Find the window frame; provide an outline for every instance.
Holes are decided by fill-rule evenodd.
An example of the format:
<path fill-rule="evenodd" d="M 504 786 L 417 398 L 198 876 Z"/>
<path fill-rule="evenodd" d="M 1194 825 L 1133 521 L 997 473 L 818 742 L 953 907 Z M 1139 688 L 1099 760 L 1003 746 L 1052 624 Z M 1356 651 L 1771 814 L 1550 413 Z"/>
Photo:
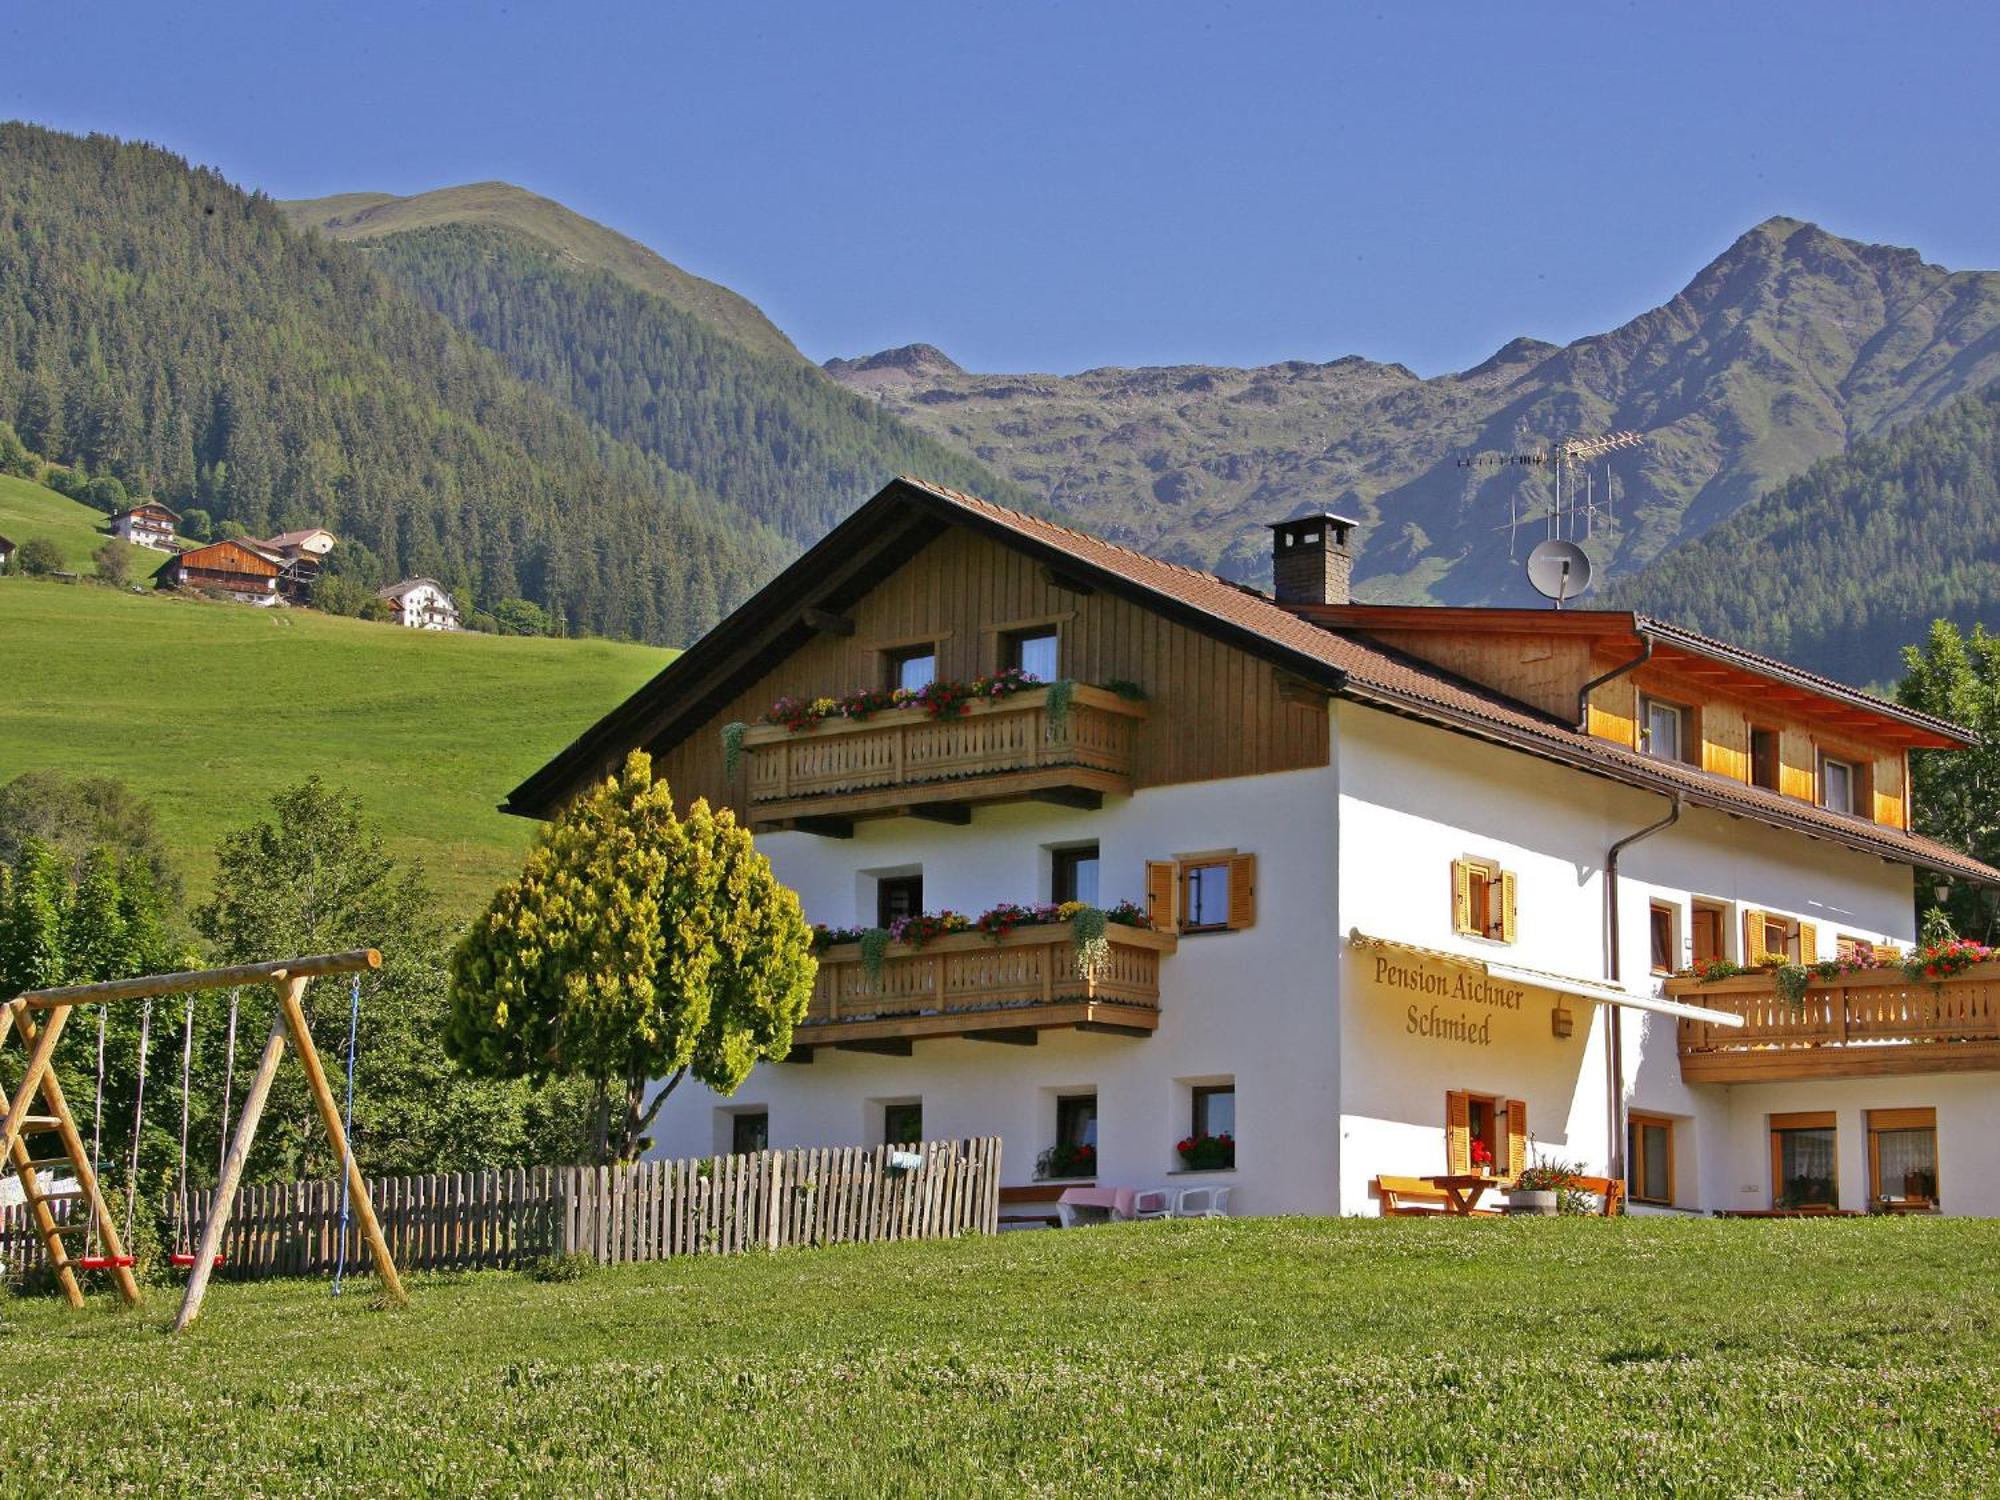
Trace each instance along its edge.
<path fill-rule="evenodd" d="M 1828 1132 L 1832 1137 L 1832 1167 L 1830 1207 L 1838 1208 L 1840 1200 L 1838 1121 L 1834 1111 L 1776 1112 L 1768 1117 L 1771 1168 L 1770 1191 L 1773 1208 L 1808 1206 L 1785 1203 L 1783 1172 L 1783 1137 L 1789 1133 Z"/>
<path fill-rule="evenodd" d="M 913 905 L 908 915 L 919 915 L 923 910 L 923 876 L 921 870 L 914 873 L 876 876 L 876 926 L 885 929 L 890 927 L 895 919 L 888 910 L 890 892 L 895 890 L 913 887 L 915 892 Z"/>
<path fill-rule="evenodd" d="M 1100 843 L 1092 841 L 1050 847 L 1050 898 L 1053 904 L 1084 900 L 1077 887 L 1076 867 L 1087 860 L 1097 866 L 1098 892 L 1102 891 L 1102 860 Z M 1088 904 L 1098 905 L 1097 897 L 1093 896 Z"/>
<path fill-rule="evenodd" d="M 732 1110 L 730 1114 L 731 1126 L 731 1155 L 756 1154 L 770 1149 L 769 1110 L 765 1108 Z M 764 1145 L 755 1147 L 745 1147 L 740 1140 L 747 1121 L 762 1120 Z"/>
<path fill-rule="evenodd" d="M 1782 734 L 1780 730 L 1763 725 L 1751 724 L 1748 731 L 1749 783 L 1754 786 L 1776 792 L 1782 792 L 1783 771 Z M 1769 748 L 1769 781 L 1760 778 L 1763 760 L 1759 753 L 1760 739 L 1766 740 Z"/>
<path fill-rule="evenodd" d="M 1928 1196 L 1928 1204 L 1935 1209 L 1941 1202 L 1941 1167 L 1935 1107 L 1870 1109 L 1864 1111 L 1864 1127 L 1867 1133 L 1867 1160 L 1869 1199 L 1871 1205 L 1910 1202 L 1910 1194 L 1886 1194 L 1882 1189 L 1880 1158 L 1880 1138 L 1882 1134 L 1909 1131 L 1928 1131 L 1931 1138 L 1931 1192 Z"/>
<path fill-rule="evenodd" d="M 1181 930 L 1187 934 L 1229 930 L 1228 914 L 1231 896 L 1232 860 L 1229 856 L 1180 860 L 1178 878 Z M 1220 871 L 1223 878 L 1223 891 L 1221 901 L 1222 917 L 1215 921 L 1195 921 L 1191 915 L 1195 903 L 1190 899 L 1193 887 L 1203 872 Z"/>
<path fill-rule="evenodd" d="M 1680 967 L 1676 961 L 1680 955 L 1679 928 L 1679 905 L 1654 898 L 1649 903 L 1649 961 L 1653 975 L 1670 975 Z M 1661 937 L 1662 917 L 1665 937 L 1663 959 Z"/>
<path fill-rule="evenodd" d="M 1696 897 L 1691 904 L 1689 947 L 1691 962 L 1696 965 L 1728 960 L 1729 935 L 1731 926 L 1728 904 Z M 1700 952 L 1699 936 L 1705 924 L 1713 922 L 1713 951 L 1705 957 Z"/>
<path fill-rule="evenodd" d="M 1099 1119 L 1097 1090 L 1092 1089 L 1060 1093 L 1055 1096 L 1056 1111 L 1055 1140 L 1057 1145 L 1081 1146 L 1088 1145 L 1094 1149 L 1097 1143 Z M 1069 1126 L 1073 1123 L 1075 1115 L 1086 1103 L 1089 1109 L 1088 1139 L 1069 1139 Z"/>
<path fill-rule="evenodd" d="M 931 638 L 878 648 L 882 664 L 882 675 L 885 688 L 892 691 L 902 687 L 902 668 L 907 663 L 926 657 L 932 661 L 930 682 L 936 682 L 941 669 L 941 644 L 939 640 Z M 920 691 L 925 683 L 909 691 Z"/>
<path fill-rule="evenodd" d="M 1818 790 L 1817 805 L 1826 810 L 1849 816 L 1858 816 L 1861 797 L 1861 769 L 1859 763 L 1821 748 L 1818 753 Z M 1831 799 L 1828 772 L 1835 767 L 1845 774 L 1846 806 L 1836 806 Z"/>
<path fill-rule="evenodd" d="M 1217 1133 L 1207 1129 L 1207 1112 L 1210 1100 L 1226 1094 L 1230 1100 L 1231 1127 L 1225 1133 L 1235 1141 L 1235 1105 L 1236 1085 L 1234 1079 L 1223 1083 L 1193 1085 L 1190 1089 L 1190 1134 L 1195 1137 Z"/>
<path fill-rule="evenodd" d="M 1676 1160 L 1675 1119 L 1649 1111 L 1633 1110 L 1627 1113 L 1628 1134 L 1626 1160 L 1627 1197 L 1632 1202 L 1671 1207 L 1676 1199 Z M 1664 1129 L 1666 1136 L 1666 1179 L 1663 1193 L 1655 1191 L 1663 1186 L 1649 1181 L 1645 1168 L 1645 1154 L 1642 1149 L 1643 1131 L 1648 1129 Z"/>
<path fill-rule="evenodd" d="M 1046 639 L 1053 643 L 1055 673 L 1051 676 L 1038 676 L 1033 680 L 1043 683 L 1061 680 L 1063 661 L 1063 632 L 1059 623 L 1051 622 L 1027 625 L 1001 630 L 999 637 L 999 666 L 1001 670 L 1024 669 L 1021 647 L 1028 642 Z"/>
<path fill-rule="evenodd" d="M 1157 931 L 1171 931 L 1185 936 L 1244 930 L 1256 925 L 1259 877 L 1257 855 L 1233 849 L 1181 853 L 1170 858 L 1145 861 L 1146 902 L 1149 924 Z M 1191 869 L 1226 866 L 1228 882 L 1222 922 L 1191 925 L 1187 920 L 1187 875 Z"/>
<path fill-rule="evenodd" d="M 923 1140 L 923 1100 L 919 1098 L 883 1102 L 881 1123 L 882 1145 L 889 1146 L 920 1144 Z M 917 1131 L 914 1135 L 899 1135 L 891 1131 L 891 1121 L 903 1111 L 915 1111 Z"/>
<path fill-rule="evenodd" d="M 1452 895 L 1452 926 L 1457 934 L 1510 945 L 1517 939 L 1518 877 L 1503 867 L 1497 859 L 1468 854 L 1453 862 Z M 1465 920 L 1460 919 L 1459 892 L 1461 878 L 1465 887 Z"/>
<path fill-rule="evenodd" d="M 1691 705 L 1642 691 L 1639 696 L 1638 738 L 1640 752 L 1650 757 L 1685 764 L 1699 764 L 1699 743 L 1695 708 Z M 1676 754 L 1666 755 L 1653 748 L 1651 719 L 1654 708 L 1667 710 L 1677 718 Z"/>

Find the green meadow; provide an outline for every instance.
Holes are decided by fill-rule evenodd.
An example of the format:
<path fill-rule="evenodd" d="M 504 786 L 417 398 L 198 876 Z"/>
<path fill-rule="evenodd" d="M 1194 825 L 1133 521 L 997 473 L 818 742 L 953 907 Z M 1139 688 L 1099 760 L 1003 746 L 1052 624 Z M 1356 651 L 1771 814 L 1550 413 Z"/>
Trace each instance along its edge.
<path fill-rule="evenodd" d="M 518 862 L 534 827 L 494 810 L 507 790 L 672 659 L 669 650 L 603 641 L 435 634 L 291 609 L 263 609 L 78 583 L 0 577 L 0 781 L 33 767 L 120 777 L 157 803 L 166 832 L 183 851 L 192 891 L 203 889 L 220 835 L 259 816 L 270 794 L 312 773 L 358 792 L 396 854 L 421 859 L 454 915 L 469 916 Z M 0 532 L 18 542 L 51 535 L 78 569 L 87 570 L 102 516 L 37 486 L 0 477 Z M 150 572 L 162 555 L 134 548 Z"/>
<path fill-rule="evenodd" d="M 657 1263 L 546 1285 L 509 1272 L 417 1278 L 407 1310 L 376 1308 L 365 1278 L 336 1301 L 323 1283 L 218 1284 L 191 1335 L 167 1337 L 173 1288 L 130 1313 L 101 1297 L 79 1314 L 52 1300 L 1 1302 L 0 1467 L 10 1493 L 879 1495 L 1247 1493 L 1390 1495 L 1991 1495 L 2000 1466 L 2000 1292 L 1982 1271 L 2000 1255 L 2000 1225 L 1972 1220 L 1724 1221 L 1633 1218 L 1487 1221 L 1277 1220 L 1166 1223 Z"/>

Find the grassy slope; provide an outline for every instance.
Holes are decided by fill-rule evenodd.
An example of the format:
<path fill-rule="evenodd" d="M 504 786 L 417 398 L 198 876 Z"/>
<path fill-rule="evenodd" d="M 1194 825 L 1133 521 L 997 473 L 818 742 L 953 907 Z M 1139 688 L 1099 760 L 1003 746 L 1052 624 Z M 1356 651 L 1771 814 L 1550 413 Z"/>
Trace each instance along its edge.
<path fill-rule="evenodd" d="M 421 1282 L 408 1312 L 371 1311 L 365 1284 L 337 1302 L 318 1284 L 218 1287 L 191 1337 L 162 1336 L 173 1295 L 162 1288 L 141 1316 L 20 1301 L 4 1307 L 10 1375 L 0 1391 L 0 1469 L 20 1493 L 557 1493 L 893 1494 L 1026 1493 L 1705 1494 L 1988 1493 L 2000 1452 L 1992 1408 L 2000 1367 L 2000 1291 L 1971 1270 L 2000 1255 L 2000 1225 L 1969 1220 L 1766 1223 L 1633 1219 L 1453 1222 L 1288 1220 L 1164 1225 L 668 1263 L 544 1286 L 502 1273 Z"/>
<path fill-rule="evenodd" d="M 61 548 L 68 569 L 89 574 L 93 569 L 92 554 L 110 538 L 103 528 L 108 518 L 101 512 L 26 480 L 0 474 L 0 533 L 20 545 L 40 536 L 52 540 Z M 130 575 L 135 580 L 144 580 L 166 559 L 162 552 L 120 543 L 127 555 Z"/>
<path fill-rule="evenodd" d="M 485 181 L 403 197 L 374 193 L 351 193 L 320 199 L 288 201 L 279 205 L 295 224 L 318 228 L 335 239 L 362 240 L 450 223 L 484 224 L 510 229 L 547 247 L 575 265 L 608 271 L 635 288 L 664 298 L 750 349 L 795 361 L 803 359 L 793 344 L 754 304 L 727 288 L 687 272 L 635 241 L 548 199 L 506 183 Z"/>
<path fill-rule="evenodd" d="M 447 636 L 318 615 L 9 578 L 0 580 L 0 640 L 8 666 L 7 709 L 0 713 L 0 779 L 37 766 L 119 776 L 158 802 L 166 830 L 185 850 L 197 891 L 205 880 L 219 834 L 252 820 L 270 794 L 314 771 L 359 793 L 399 854 L 421 857 L 455 912 L 468 915 L 516 864 L 533 826 L 493 810 L 506 790 L 672 658 L 666 650 L 601 641 Z M 34 510 L 0 483 L 0 530 L 20 541 L 36 532 L 14 511 Z"/>

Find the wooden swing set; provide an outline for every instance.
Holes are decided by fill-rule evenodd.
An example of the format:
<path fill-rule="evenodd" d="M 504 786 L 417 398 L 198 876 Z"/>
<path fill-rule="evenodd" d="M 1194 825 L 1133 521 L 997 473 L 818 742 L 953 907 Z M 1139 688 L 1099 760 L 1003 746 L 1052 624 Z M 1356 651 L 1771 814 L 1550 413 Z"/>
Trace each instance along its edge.
<path fill-rule="evenodd" d="M 276 1014 L 221 1163 L 219 1181 L 197 1250 L 175 1244 L 172 1263 L 189 1268 L 190 1278 L 173 1330 L 184 1330 L 198 1315 L 213 1269 L 220 1264 L 224 1235 L 249 1150 L 288 1042 L 300 1061 L 320 1120 L 343 1166 L 345 1196 L 352 1202 L 384 1293 L 397 1305 L 408 1301 L 351 1145 L 343 1117 L 308 1028 L 302 998 L 310 980 L 325 975 L 358 974 L 380 967 L 379 952 L 363 950 L 26 992 L 0 1005 L 0 1056 L 15 1038 L 26 1057 L 0 1120 L 0 1161 L 14 1170 L 61 1289 L 72 1306 L 84 1305 L 77 1271 L 106 1271 L 126 1304 L 142 1300 L 129 1254 L 101 1194 L 94 1150 L 84 1142 L 53 1064 L 57 1043 L 74 1008 L 267 983 L 276 991 Z M 182 1172 L 186 1160 L 189 1039 L 183 1039 Z M 51 1205 L 67 1199 L 85 1201 L 87 1213 L 60 1222 Z M 58 1154 L 36 1157 L 25 1144 L 28 1136 L 53 1136 Z M 75 1188 L 49 1190 L 40 1179 L 51 1171 L 71 1175 Z M 63 1238 L 81 1233 L 88 1237 L 83 1253 L 70 1255 Z M 103 1033 L 100 1028 L 98 1114 L 102 1114 Z M 352 1040 L 350 1036 L 348 1104 L 352 1105 Z M 135 1104 L 134 1163 L 140 1118 Z M 232 1001 L 231 1048 L 233 1073 L 234 1005 Z"/>

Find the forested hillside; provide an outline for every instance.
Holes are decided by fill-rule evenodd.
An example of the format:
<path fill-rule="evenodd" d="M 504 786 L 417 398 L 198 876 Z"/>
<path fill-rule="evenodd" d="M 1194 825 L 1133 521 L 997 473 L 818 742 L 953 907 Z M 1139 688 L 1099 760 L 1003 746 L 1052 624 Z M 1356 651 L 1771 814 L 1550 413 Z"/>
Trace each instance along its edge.
<path fill-rule="evenodd" d="M 338 563 L 364 580 L 430 573 L 486 605 L 517 595 L 545 605 L 571 627 L 662 642 L 686 642 L 769 573 L 785 549 L 773 531 L 726 509 L 696 481 L 591 427 L 385 278 L 356 249 L 295 231 L 273 203 L 156 148 L 0 125 L 0 414 L 36 452 L 258 532 L 324 523 L 345 539 Z"/>
<path fill-rule="evenodd" d="M 1028 503 L 1027 495 L 971 459 L 907 425 L 878 402 L 842 387 L 802 360 L 757 352 L 656 292 L 641 289 L 611 271 L 581 267 L 514 231 L 480 224 L 418 229 L 368 241 L 367 253 L 395 280 L 507 361 L 514 373 L 546 389 L 609 433 L 690 477 L 707 492 L 804 544 L 817 538 L 896 473 L 911 472 L 1004 502 Z"/>
<path fill-rule="evenodd" d="M 1882 437 L 1858 441 L 1846 454 L 1820 463 L 1752 503 L 1693 543 L 1681 546 L 1611 592 L 1607 600 L 1690 625 L 1861 685 L 1891 683 L 1901 674 L 1899 647 L 1921 642 L 1932 619 L 2000 624 L 2000 386 L 1990 386 Z"/>

